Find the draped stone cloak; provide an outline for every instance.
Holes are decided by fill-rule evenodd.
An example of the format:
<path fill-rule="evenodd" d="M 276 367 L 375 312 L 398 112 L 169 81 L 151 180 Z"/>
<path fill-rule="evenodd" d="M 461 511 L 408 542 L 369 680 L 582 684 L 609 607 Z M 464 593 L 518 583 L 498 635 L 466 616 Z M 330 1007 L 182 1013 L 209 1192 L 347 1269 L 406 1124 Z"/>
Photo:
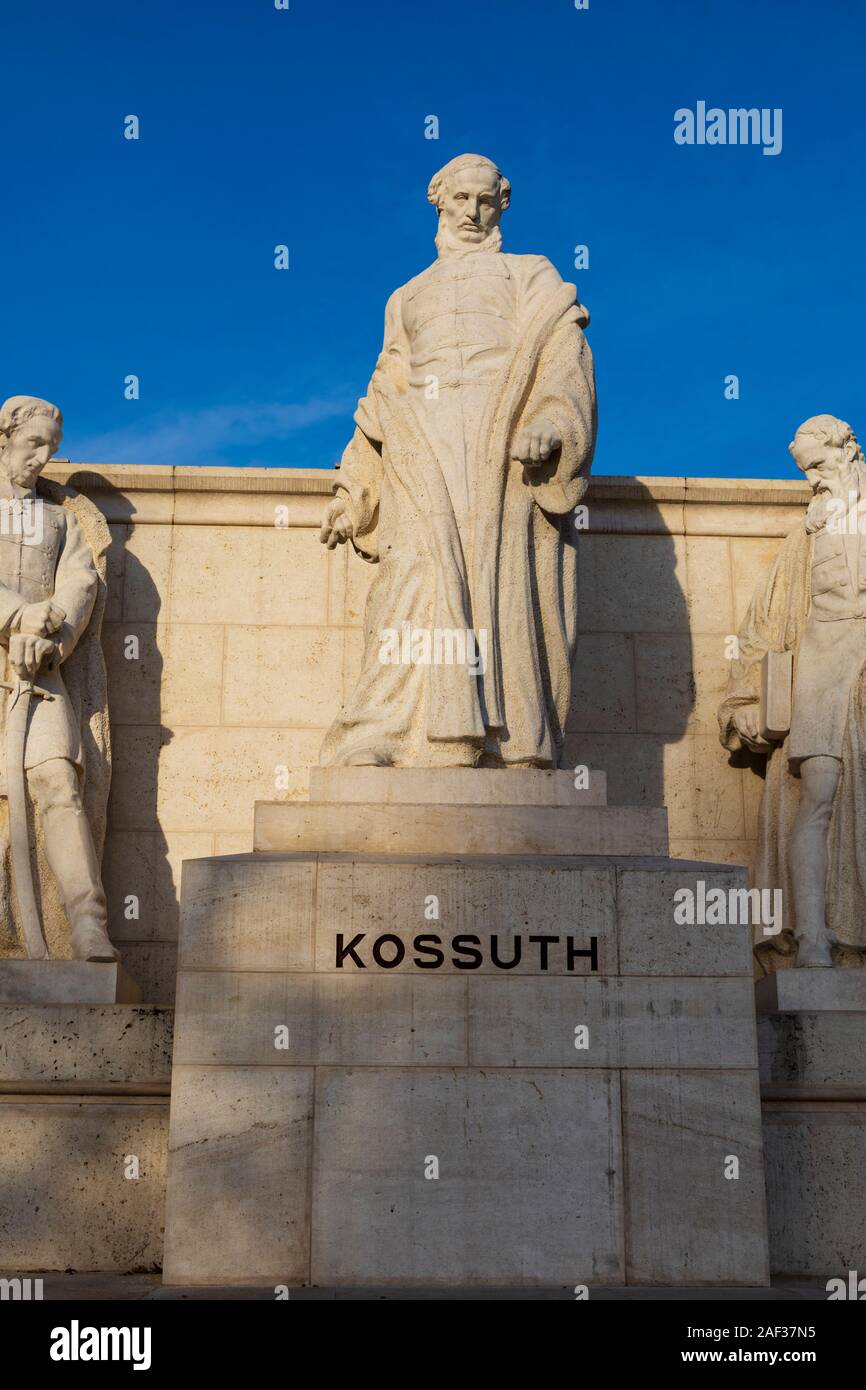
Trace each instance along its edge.
<path fill-rule="evenodd" d="M 345 501 L 354 526 L 353 549 L 379 568 L 367 601 L 362 669 L 357 685 L 323 743 L 321 763 L 340 764 L 372 751 L 377 761 L 399 766 L 487 762 L 558 765 L 569 699 L 576 628 L 575 509 L 586 490 L 597 428 L 593 362 L 583 331 L 589 316 L 546 258 L 479 251 L 437 262 L 392 296 L 387 308 L 384 346 L 366 396 L 358 404 L 355 435 L 345 451 L 333 490 Z M 456 662 L 382 662 L 383 632 L 472 630 L 486 649 L 482 672 Z M 555 424 L 563 444 L 546 464 L 530 470 L 511 458 L 511 445 L 520 429 L 541 416 Z"/>
<path fill-rule="evenodd" d="M 719 709 L 720 742 L 732 752 L 744 747 L 732 722 L 735 709 L 760 702 L 761 661 L 766 651 L 794 652 L 795 687 L 797 656 L 810 613 L 813 535 L 808 532 L 805 518 L 784 540 L 777 556 L 753 597 L 738 636 L 739 659 L 732 663 L 727 694 Z M 839 945 L 866 950 L 866 670 L 861 670 L 851 687 L 843 741 L 841 774 L 834 805 L 828 841 L 827 916 L 831 936 Z M 768 938 L 757 926 L 755 948 L 788 956 L 794 949 L 793 896 L 787 850 L 799 803 L 800 780 L 789 764 L 788 738 L 767 754 L 765 781 L 758 817 L 756 854 L 751 876 L 754 887 L 782 890 L 782 933 Z"/>

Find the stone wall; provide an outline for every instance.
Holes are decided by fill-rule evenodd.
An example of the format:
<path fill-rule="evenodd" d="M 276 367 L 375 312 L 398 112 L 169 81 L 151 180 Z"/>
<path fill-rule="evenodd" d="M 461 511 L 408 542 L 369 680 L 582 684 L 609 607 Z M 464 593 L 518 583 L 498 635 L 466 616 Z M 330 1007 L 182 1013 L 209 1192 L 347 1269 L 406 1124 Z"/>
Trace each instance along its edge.
<path fill-rule="evenodd" d="M 344 549 L 329 554 L 318 542 L 318 521 L 334 475 L 326 471 L 99 467 L 54 463 L 48 475 L 86 491 L 107 515 L 114 539 L 104 642 L 109 671 L 114 767 L 104 874 L 111 908 L 111 932 L 150 1003 L 170 1003 L 173 995 L 181 863 L 185 859 L 251 850 L 254 801 L 304 797 L 323 734 L 353 680 L 359 662 L 364 599 L 375 570 Z M 806 483 L 662 478 L 596 478 L 588 498 L 588 530 L 580 538 L 580 636 L 567 746 L 567 759 L 606 770 L 610 803 L 668 806 L 672 855 L 728 863 L 748 862 L 761 781 L 750 765 L 734 768 L 718 742 L 715 711 L 728 674 L 724 639 L 735 631 L 755 582 L 809 498 Z M 128 921 L 123 903 L 133 893 L 140 901 L 139 917 Z M 129 636 L 138 637 L 138 659 L 127 659 Z"/>

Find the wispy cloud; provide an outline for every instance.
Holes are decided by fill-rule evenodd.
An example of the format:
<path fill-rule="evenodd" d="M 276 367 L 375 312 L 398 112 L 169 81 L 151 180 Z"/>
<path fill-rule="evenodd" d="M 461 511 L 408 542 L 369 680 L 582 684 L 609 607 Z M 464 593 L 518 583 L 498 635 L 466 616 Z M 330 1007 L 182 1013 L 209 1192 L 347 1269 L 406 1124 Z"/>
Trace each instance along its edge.
<path fill-rule="evenodd" d="M 131 464 L 194 465 L 239 463 L 238 450 L 255 446 L 257 455 L 263 443 L 284 441 L 308 427 L 339 415 L 345 415 L 348 422 L 355 404 L 354 398 L 347 392 L 328 397 L 316 397 L 300 403 L 268 403 L 228 404 L 180 413 L 155 415 L 117 429 L 81 438 L 68 436 L 64 441 L 66 453 L 77 462 Z"/>

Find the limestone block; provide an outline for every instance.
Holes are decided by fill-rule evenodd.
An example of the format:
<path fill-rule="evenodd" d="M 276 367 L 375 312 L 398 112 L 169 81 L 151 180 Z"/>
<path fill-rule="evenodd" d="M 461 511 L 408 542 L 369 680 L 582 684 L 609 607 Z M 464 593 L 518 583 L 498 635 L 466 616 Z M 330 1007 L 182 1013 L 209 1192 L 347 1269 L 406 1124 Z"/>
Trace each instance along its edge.
<path fill-rule="evenodd" d="M 675 860 L 684 860 L 722 865 L 741 866 L 748 868 L 754 851 L 754 842 L 747 839 L 737 840 L 728 840 L 707 838 L 693 839 L 672 838 L 670 842 L 670 857 Z"/>
<path fill-rule="evenodd" d="M 316 861 L 264 860 L 251 856 L 239 859 L 205 859 L 184 863 L 182 885 L 183 928 L 180 961 L 181 969 L 211 969 L 305 971 L 312 969 Z"/>
<path fill-rule="evenodd" d="M 157 779 L 162 733 L 159 727 L 119 726 L 112 730 L 112 771 L 107 823 L 114 830 L 137 830 L 152 831 L 157 823 Z M 177 828 L 187 829 L 188 823 Z"/>
<path fill-rule="evenodd" d="M 816 1278 L 847 1277 L 848 1270 L 866 1270 L 866 1229 L 862 1220 L 863 1175 L 866 1164 L 866 1115 L 863 1103 L 779 1102 L 764 1104 L 764 1140 L 771 1267 L 775 1276 Z"/>
<path fill-rule="evenodd" d="M 163 669 L 163 658 L 157 647 L 156 624 L 107 623 L 103 626 L 102 641 L 108 676 L 112 726 L 124 724 L 141 725 L 159 724 L 161 717 L 161 681 Z M 128 637 L 134 637 L 138 648 L 138 658 L 127 659 L 125 652 L 132 649 L 127 642 Z"/>
<path fill-rule="evenodd" d="M 577 978 L 470 979 L 468 989 L 470 1065 L 485 1067 L 544 1067 L 659 1068 L 754 1067 L 755 1037 L 751 979 L 654 978 Z"/>
<path fill-rule="evenodd" d="M 184 860 L 210 855 L 215 848 L 213 835 L 174 831 L 167 837 L 159 831 L 129 831 L 117 830 L 108 834 L 103 857 L 103 880 L 109 908 L 109 934 L 114 942 L 176 939 L 178 927 L 181 865 Z"/>
<path fill-rule="evenodd" d="M 713 633 L 695 633 L 691 640 L 691 663 L 694 685 L 694 704 L 689 721 L 689 730 L 718 738 L 718 707 L 726 691 L 729 672 L 729 649 L 726 644 L 729 634 Z"/>
<path fill-rule="evenodd" d="M 102 633 L 109 678 L 112 725 L 198 725 L 221 722 L 222 630 L 211 625 L 170 624 L 166 625 L 120 622 L 106 625 Z M 136 638 L 138 655 L 127 655 L 134 651 L 129 638 Z"/>
<path fill-rule="evenodd" d="M 535 769 L 453 768 L 318 767 L 310 769 L 310 800 L 315 802 L 364 803 L 511 805 L 606 805 L 606 778 L 603 772 L 589 771 L 587 788 L 576 788 L 573 772 Z"/>
<path fill-rule="evenodd" d="M 866 1099 L 866 1013 L 852 1009 L 817 1009 L 813 1011 L 800 1011 L 759 1013 L 757 1021 L 762 1095 L 765 1099 L 789 1096 L 810 1099 L 821 1098 L 829 1102 L 842 1098 Z M 829 970 L 810 969 L 809 975 L 830 974 Z M 860 974 L 852 970 L 837 973 Z M 795 973 L 781 970 L 780 975 Z"/>
<path fill-rule="evenodd" d="M 757 981 L 755 990 L 756 1004 L 760 1012 L 803 1010 L 811 1012 L 823 1010 L 841 1011 L 846 1010 L 859 1011 L 866 1015 L 866 971 L 859 969 L 821 968 L 793 968 L 775 972 Z"/>
<path fill-rule="evenodd" d="M 213 835 L 213 854 L 220 856 L 236 856 L 251 853 L 253 848 L 253 841 L 252 826 L 250 825 L 246 830 L 218 832 Z"/>
<path fill-rule="evenodd" d="M 341 631 L 318 627 L 248 626 L 226 628 L 223 675 L 224 689 L 223 723 L 243 726 L 284 724 L 299 728 L 325 729 L 338 712 L 341 696 L 342 636 Z"/>
<path fill-rule="evenodd" d="M 760 1111 L 757 1102 L 757 1075 L 752 1071 L 628 1071 L 623 1074 L 623 1130 L 626 1155 L 628 1282 L 639 1284 L 692 1284 L 761 1285 L 768 1282 Z M 724 1174 L 730 1156 L 739 1159 L 739 1178 L 727 1180 Z"/>
<path fill-rule="evenodd" d="M 322 1069 L 317 1087 L 317 1135 L 311 1280 L 322 1285 L 426 1287 L 595 1283 L 620 1284 L 624 1278 L 622 1164 L 619 1136 L 619 1086 L 614 1073 L 587 1070 L 492 1073 L 469 1069 Z M 424 1178 L 431 1156 L 439 1160 L 439 1179 Z"/>
<path fill-rule="evenodd" d="M 254 849 L 265 852 L 304 852 L 502 855 L 527 854 L 660 854 L 667 851 L 666 812 L 659 808 L 587 807 L 412 806 L 359 804 L 348 809 L 340 804 L 260 801 L 255 804 Z"/>
<path fill-rule="evenodd" d="M 223 633 L 212 624 L 192 624 L 172 623 L 158 629 L 157 640 L 162 656 L 161 705 L 161 721 L 170 728 L 186 725 L 198 726 L 223 722 L 221 711 L 222 684 L 221 680 Z"/>
<path fill-rule="evenodd" d="M 590 632 L 578 636 L 568 726 L 578 730 L 626 732 L 635 729 L 635 683 L 633 641 L 632 635 L 619 632 L 608 633 Z"/>
<path fill-rule="evenodd" d="M 124 967 L 135 980 L 141 992 L 141 998 L 144 1003 L 169 1006 L 174 1003 L 177 949 L 176 942 L 144 941 L 125 941 L 120 946 Z"/>
<path fill-rule="evenodd" d="M 319 861 L 317 887 L 316 970 L 335 970 L 337 933 L 343 934 L 344 944 L 363 932 L 362 958 L 369 961 L 371 943 L 382 934 L 393 933 L 406 944 L 406 956 L 392 970 L 414 972 L 412 942 L 415 936 L 439 936 L 445 944 L 467 933 L 479 939 L 482 958 L 480 973 L 500 973 L 491 960 L 491 938 L 496 935 L 500 960 L 511 961 L 516 956 L 515 937 L 521 937 L 520 959 L 509 974 L 533 973 L 539 970 L 540 948 L 528 938 L 541 935 L 557 937 L 560 943 L 549 950 L 548 971 L 553 974 L 567 972 L 567 953 L 563 938 L 570 934 L 577 950 L 589 949 L 592 936 L 597 939 L 597 962 L 600 973 L 615 973 L 617 966 L 613 876 L 610 866 L 578 861 L 504 859 L 495 863 L 438 861 L 431 857 L 416 863 L 383 858 L 342 862 L 322 856 Z M 570 973 L 589 973 L 592 961 L 578 955 Z M 442 971 L 453 971 L 451 949 L 447 949 Z M 438 917 L 429 917 L 434 897 Z"/>
<path fill-rule="evenodd" d="M 670 792 L 665 783 L 665 746 L 671 740 L 669 736 L 567 731 L 562 760 L 562 766 L 572 768 L 579 765 L 603 769 L 607 780 L 608 805 L 655 806 L 669 803 Z"/>
<path fill-rule="evenodd" d="M 325 624 L 327 620 L 327 554 L 314 531 L 256 526 L 179 525 L 173 527 L 173 560 L 171 578 L 170 614 L 172 622 L 213 623 L 242 626 L 250 622 L 251 615 L 265 615 L 273 625 Z"/>
<path fill-rule="evenodd" d="M 166 1283 L 302 1283 L 308 1279 L 310 1238 L 309 1191 L 313 1102 L 313 1070 L 299 1067 L 202 1067 L 181 1065 L 174 1067 L 172 1117 L 169 1142 L 169 1180 L 163 1277 Z"/>
<path fill-rule="evenodd" d="M 689 504 L 684 510 L 686 526 L 689 535 L 710 537 L 729 536 L 738 540 L 748 537 L 763 538 L 770 536 L 783 539 L 802 518 L 807 495 L 799 505 L 764 504 L 757 498 L 743 506 L 732 505 L 726 500 L 718 504 L 702 504 L 689 497 Z M 762 481 L 757 479 L 738 479 L 737 483 Z"/>
<path fill-rule="evenodd" d="M 80 960 L 48 960 L 0 959 L 0 1005 L 32 1003 L 63 1004 L 128 1004 L 138 1002 L 141 998 L 139 987 L 119 962 L 103 963 Z"/>
<path fill-rule="evenodd" d="M 234 480 L 221 477 L 216 469 L 197 469 L 205 478 L 205 490 L 190 493 L 183 489 L 176 491 L 173 522 L 177 525 L 202 525 L 226 527 L 253 526 L 276 529 L 285 535 L 299 529 L 319 526 L 326 488 L 324 484 L 315 494 L 298 493 L 290 487 L 295 478 L 286 479 L 289 485 L 284 492 L 271 488 L 276 479 L 267 477 L 271 470 L 245 469 L 239 482 L 257 490 L 241 491 L 233 486 Z M 227 490 L 218 490 L 215 486 L 227 482 Z"/>
<path fill-rule="evenodd" d="M 83 1092 L 123 1090 L 167 1092 L 170 1083 L 173 1015 L 170 1009 L 148 1006 L 57 1004 L 21 1004 L 0 1007 L 0 1092 L 57 1090 L 78 1087 Z"/>
<path fill-rule="evenodd" d="M 168 618 L 169 591 L 172 568 L 173 528 L 169 525 L 135 523 L 130 526 L 124 552 L 122 620 L 126 622 L 154 623 Z"/>
<path fill-rule="evenodd" d="M 161 1265 L 168 1119 L 168 1101 L 60 1097 L 52 1103 L 0 1095 L 0 1268 L 21 1272 L 62 1270 L 115 1272 L 157 1270 Z M 138 1159 L 139 1178 L 125 1177 L 130 1155 Z"/>
<path fill-rule="evenodd" d="M 664 782 L 671 838 L 744 839 L 744 819 L 741 774 L 728 766 L 728 755 L 714 736 L 695 734 L 664 746 Z"/>
<path fill-rule="evenodd" d="M 275 728 L 212 728 L 178 729 L 160 751 L 159 766 L 158 820 L 165 833 L 194 827 L 199 831 L 247 830 L 251 824 L 255 800 L 283 795 L 299 797 L 305 795 L 308 787 L 308 768 L 316 761 L 321 732 Z M 154 817 L 145 826 L 151 828 Z"/>
<path fill-rule="evenodd" d="M 687 536 L 685 540 L 685 576 L 684 583 L 687 593 L 689 627 L 691 632 L 728 634 L 734 631 L 730 554 L 728 537 L 722 535 L 708 536 Z"/>
<path fill-rule="evenodd" d="M 692 638 L 686 633 L 643 633 L 634 636 L 634 658 L 636 701 L 636 724 L 631 726 L 644 733 L 682 734 L 690 723 L 695 703 L 695 688 L 693 670 Z"/>
<path fill-rule="evenodd" d="M 679 537 L 593 535 L 582 534 L 577 548 L 579 575 L 579 610 L 581 631 L 616 632 L 649 631 L 665 632 L 689 630 L 685 591 L 685 538 Z"/>
<path fill-rule="evenodd" d="M 779 535 L 785 533 L 773 531 L 768 535 L 745 538 L 733 538 L 730 543 L 731 547 L 734 612 L 734 632 L 738 629 L 744 617 L 756 585 L 760 578 L 770 567 L 778 552 L 780 544 Z M 803 514 L 799 507 L 796 515 L 792 517 L 789 529 L 793 527 Z"/>
<path fill-rule="evenodd" d="M 296 1065 L 461 1065 L 466 1063 L 466 981 L 452 977 L 396 979 L 266 972 L 180 972 L 178 980 L 175 1064 Z"/>
<path fill-rule="evenodd" d="M 674 918 L 676 892 L 689 889 L 697 899 L 699 882 L 703 882 L 705 889 L 720 888 L 729 895 L 746 887 L 746 875 L 743 869 L 722 870 L 717 864 L 667 864 L 649 868 L 622 866 L 617 869 L 617 902 L 620 972 L 625 975 L 743 976 L 752 979 L 752 935 L 749 925 L 678 924 Z"/>

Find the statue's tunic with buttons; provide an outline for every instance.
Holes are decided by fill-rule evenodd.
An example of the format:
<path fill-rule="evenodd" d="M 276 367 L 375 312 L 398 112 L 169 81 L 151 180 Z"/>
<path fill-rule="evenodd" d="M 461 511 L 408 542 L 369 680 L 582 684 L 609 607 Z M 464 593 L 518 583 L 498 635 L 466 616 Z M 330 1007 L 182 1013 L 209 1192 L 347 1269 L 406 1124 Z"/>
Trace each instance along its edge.
<path fill-rule="evenodd" d="M 98 585 L 92 552 L 72 511 L 32 494 L 28 501 L 40 511 L 33 513 L 38 522 L 33 528 L 7 524 L 12 510 L 5 507 L 0 532 L 0 642 L 6 682 L 15 679 L 8 658 L 8 643 L 22 606 L 51 599 L 66 612 L 65 622 L 54 640 L 59 650 L 52 667 L 41 669 L 36 683 L 54 695 L 54 700 L 34 699 L 31 703 L 25 752 L 25 766 L 30 769 L 52 758 L 63 758 L 82 766 L 81 729 L 72 711 L 61 674 L 62 665 L 71 654 L 90 620 Z M 0 789 L 5 790 L 5 754 L 0 757 Z M 0 498 L 12 501 L 12 492 L 0 479 Z M 3 727 L 8 692 L 3 691 Z M 21 532 L 33 530 L 32 536 Z"/>

